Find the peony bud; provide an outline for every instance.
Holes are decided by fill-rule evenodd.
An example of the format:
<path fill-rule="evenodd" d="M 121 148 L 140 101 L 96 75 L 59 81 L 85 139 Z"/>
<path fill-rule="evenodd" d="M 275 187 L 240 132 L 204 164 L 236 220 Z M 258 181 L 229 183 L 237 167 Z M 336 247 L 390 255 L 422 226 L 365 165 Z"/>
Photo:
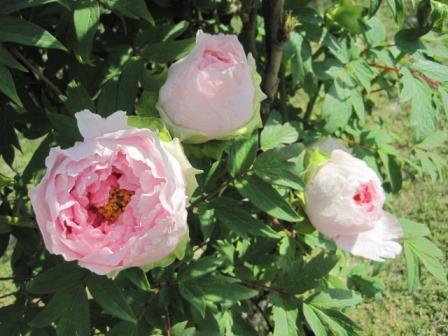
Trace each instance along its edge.
<path fill-rule="evenodd" d="M 390 214 L 383 210 L 385 195 L 380 180 L 374 171 L 368 167 L 366 163 L 341 150 L 333 150 L 330 158 L 321 162 L 308 178 L 306 189 L 306 212 L 312 224 L 325 235 L 333 239 L 340 248 L 355 255 L 381 262 L 385 258 L 394 258 L 402 251 L 401 245 L 395 241 L 403 236 L 402 229 L 397 219 Z"/>
<path fill-rule="evenodd" d="M 266 97 L 260 89 L 261 77 L 257 74 L 255 62 L 250 53 L 247 58 L 242 47 L 235 35 L 211 35 L 198 31 L 196 39 L 196 44 L 190 54 L 175 63 L 170 67 L 167 81 L 159 91 L 158 107 L 161 117 L 175 136 L 188 143 L 201 143 L 213 139 L 222 140 L 231 139 L 238 135 L 249 135 L 254 129 L 262 126 L 260 115 L 260 102 Z"/>

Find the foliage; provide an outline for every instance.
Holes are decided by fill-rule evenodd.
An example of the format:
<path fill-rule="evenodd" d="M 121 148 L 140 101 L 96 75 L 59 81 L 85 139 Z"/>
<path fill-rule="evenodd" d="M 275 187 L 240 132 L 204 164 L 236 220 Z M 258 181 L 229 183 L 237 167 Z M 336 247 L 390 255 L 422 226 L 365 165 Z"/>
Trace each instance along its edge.
<path fill-rule="evenodd" d="M 257 65 L 265 80 L 271 75 L 268 70 L 272 45 L 266 44 L 269 25 L 269 1 L 237 1 L 51 0 L 6 0 L 0 8 L 0 102 L 2 109 L 0 155 L 13 168 L 21 138 L 39 139 L 40 144 L 25 167 L 10 176 L 0 174 L 0 253 L 4 253 L 10 241 L 14 241 L 11 266 L 17 290 L 13 304 L 0 308 L 0 328 L 7 335 L 33 334 L 88 335 L 94 333 L 117 335 L 261 334 L 288 335 L 355 335 L 360 327 L 345 315 L 365 298 L 379 297 L 385 286 L 377 276 L 377 265 L 363 262 L 355 266 L 349 257 L 311 228 L 301 207 L 305 147 L 329 135 L 337 137 L 382 176 L 387 190 L 397 194 L 401 188 L 404 172 L 437 180 L 445 178 L 446 160 L 439 150 L 446 144 L 446 132 L 439 122 L 448 116 L 448 67 L 442 64 L 448 57 L 444 36 L 435 34 L 444 30 L 447 6 L 444 1 L 370 0 L 370 7 L 347 1 L 335 1 L 318 11 L 310 1 L 286 1 L 280 44 L 283 49 L 277 92 L 265 115 L 264 129 L 247 139 L 186 146 L 186 150 L 195 167 L 204 170 L 189 212 L 190 240 L 185 259 L 146 273 L 136 269 L 124 270 L 114 280 L 97 276 L 47 253 L 33 219 L 27 194 L 29 189 L 42 176 L 45 158 L 51 146 L 68 147 L 81 138 L 72 115 L 86 107 L 104 116 L 120 109 L 133 115 L 133 125 L 159 124 L 156 105 L 158 91 L 166 77 L 169 64 L 185 55 L 191 48 L 195 30 L 240 34 L 242 40 L 254 43 Z M 404 244 L 410 291 L 419 285 L 420 264 L 445 284 L 447 275 L 439 261 L 443 254 L 428 238 L 429 232 L 425 225 L 402 219 L 406 234 Z M 374 113 L 373 98 L 378 91 L 386 91 L 391 98 L 412 106 L 408 124 L 415 130 L 411 141 L 387 130 L 381 117 Z M 384 24 L 375 14 L 380 6 L 388 6 L 400 29 L 390 41 Z M 245 14 L 248 8 L 259 12 L 254 21 L 248 20 Z M 409 156 L 399 155 L 402 147 L 408 149 Z M 250 34 L 249 25 L 255 26 L 256 36 Z"/>

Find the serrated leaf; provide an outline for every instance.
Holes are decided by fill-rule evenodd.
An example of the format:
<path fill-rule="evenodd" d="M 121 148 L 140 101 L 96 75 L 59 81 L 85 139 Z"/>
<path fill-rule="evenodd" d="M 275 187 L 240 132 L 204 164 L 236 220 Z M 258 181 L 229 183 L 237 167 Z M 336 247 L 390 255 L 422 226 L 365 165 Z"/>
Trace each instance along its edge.
<path fill-rule="evenodd" d="M 257 207 L 261 210 L 264 211 L 273 217 L 290 222 L 295 222 L 300 220 L 301 218 L 290 205 L 273 187 L 256 176 L 252 175 L 237 182 L 235 186 L 242 195 L 247 198 Z"/>
<path fill-rule="evenodd" d="M 229 148 L 229 155 L 227 163 L 227 167 L 230 174 L 235 177 L 241 173 L 248 170 L 252 164 L 256 156 L 258 144 L 258 134 L 254 134 L 249 138 L 240 138 L 234 141 Z"/>
<path fill-rule="evenodd" d="M 292 188 L 298 190 L 303 190 L 304 184 L 300 176 L 300 172 L 296 162 L 304 147 L 302 144 L 295 144 L 287 146 L 271 149 L 259 155 L 255 161 L 253 169 L 257 176 L 269 183 Z"/>
<path fill-rule="evenodd" d="M 134 322 L 138 319 L 132 309 L 126 301 L 124 296 L 120 289 L 115 284 L 112 280 L 103 276 L 91 275 L 87 282 L 88 289 L 94 298 L 103 309 L 108 313 L 121 319 L 131 322 Z"/>
<path fill-rule="evenodd" d="M 352 114 L 352 104 L 349 99 L 344 98 L 340 98 L 334 83 L 330 88 L 325 97 L 324 102 L 322 108 L 321 114 L 326 120 L 325 130 L 330 133 L 334 132 L 340 128 L 344 128 L 347 124 Z"/>
<path fill-rule="evenodd" d="M 63 50 L 67 50 L 52 34 L 38 26 L 28 21 L 14 17 L 4 16 L 0 18 L 0 27 L 2 27 L 0 31 L 0 42 L 10 42 L 43 48 L 51 48 Z"/>
<path fill-rule="evenodd" d="M 416 129 L 416 136 L 417 140 L 423 140 L 431 132 L 436 128 L 437 122 L 437 112 L 432 103 L 432 93 L 430 87 L 424 82 L 418 78 L 415 78 L 408 69 L 403 68 L 402 71 L 403 76 L 401 80 L 403 87 L 401 94 L 401 99 L 404 101 L 412 100 L 411 125 Z"/>
<path fill-rule="evenodd" d="M 298 129 L 289 122 L 282 124 L 280 114 L 276 111 L 271 112 L 267 121 L 261 133 L 260 138 L 260 144 L 263 151 L 265 151 L 276 147 L 282 144 L 287 144 L 294 143 L 298 138 L 299 134 Z"/>

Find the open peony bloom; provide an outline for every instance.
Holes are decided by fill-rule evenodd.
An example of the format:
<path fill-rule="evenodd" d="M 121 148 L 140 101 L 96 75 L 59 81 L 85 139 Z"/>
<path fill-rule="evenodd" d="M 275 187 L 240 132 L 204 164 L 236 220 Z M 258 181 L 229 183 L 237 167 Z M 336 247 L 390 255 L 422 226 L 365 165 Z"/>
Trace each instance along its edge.
<path fill-rule="evenodd" d="M 260 103 L 265 97 L 260 88 L 261 77 L 256 72 L 255 62 L 251 56 L 246 57 L 244 50 L 235 35 L 211 35 L 198 31 L 194 48 L 186 57 L 173 64 L 169 70 L 168 79 L 159 92 L 158 107 L 161 116 L 172 133 L 183 141 L 193 143 L 199 143 L 214 139 L 230 139 L 238 135 L 245 135 L 250 133 L 256 128 L 261 127 L 260 110 Z"/>
<path fill-rule="evenodd" d="M 41 182 L 30 194 L 32 205 L 47 248 L 51 253 L 62 255 L 66 260 L 78 260 L 80 265 L 98 274 L 112 274 L 121 269 L 136 266 L 146 269 L 171 262 L 176 257 L 182 258 L 188 240 L 187 211 L 187 196 L 196 186 L 195 171 L 187 160 L 178 141 L 165 142 L 159 141 L 157 134 L 147 129 L 136 129 L 128 126 L 125 112 L 117 112 L 105 119 L 87 110 L 76 114 L 79 130 L 85 140 L 68 149 L 52 148 L 46 160 L 47 171 Z"/>
<path fill-rule="evenodd" d="M 403 235 L 402 229 L 397 219 L 383 210 L 385 195 L 378 177 L 375 172 L 362 161 L 341 150 L 332 150 L 330 159 L 323 164 L 311 178 L 306 187 L 306 212 L 311 222 L 320 232 L 333 239 L 340 248 L 353 254 L 381 262 L 384 258 L 395 258 L 401 251 L 401 245 L 395 241 Z"/>

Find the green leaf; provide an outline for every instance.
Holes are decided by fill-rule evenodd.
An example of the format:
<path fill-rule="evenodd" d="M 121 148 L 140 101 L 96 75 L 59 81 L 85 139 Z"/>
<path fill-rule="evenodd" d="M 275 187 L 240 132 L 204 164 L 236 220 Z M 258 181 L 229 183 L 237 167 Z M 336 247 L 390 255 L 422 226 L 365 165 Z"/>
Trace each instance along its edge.
<path fill-rule="evenodd" d="M 181 282 L 193 279 L 199 278 L 212 272 L 216 270 L 223 262 L 222 258 L 215 255 L 210 256 L 202 257 L 198 260 L 194 261 L 184 268 L 179 272 L 178 280 Z"/>
<path fill-rule="evenodd" d="M 327 332 L 325 327 L 322 323 L 317 315 L 316 316 L 315 310 L 312 306 L 305 303 L 303 305 L 303 314 L 307 323 L 310 328 L 314 333 L 317 336 L 327 336 Z"/>
<path fill-rule="evenodd" d="M 403 87 L 401 94 L 401 99 L 404 101 L 412 100 L 411 125 L 415 127 L 417 140 L 422 140 L 432 132 L 436 128 L 437 122 L 437 112 L 432 103 L 432 92 L 430 87 L 420 79 L 414 77 L 408 69 L 402 68 L 402 79 L 401 79 Z"/>
<path fill-rule="evenodd" d="M 307 302 L 317 307 L 325 309 L 332 308 L 340 308 L 351 307 L 356 305 L 362 302 L 362 298 L 359 294 L 354 291 L 333 288 L 329 288 L 322 291 L 308 299 Z"/>
<path fill-rule="evenodd" d="M 141 53 L 142 57 L 149 61 L 157 63 L 166 63 L 174 61 L 179 59 L 187 55 L 194 45 L 195 39 L 191 38 L 189 39 L 179 40 L 162 42 L 149 45 L 144 48 Z"/>
<path fill-rule="evenodd" d="M 137 318 L 129 305 L 126 301 L 124 295 L 111 279 L 101 276 L 91 275 L 88 280 L 87 285 L 89 290 L 93 297 L 106 312 L 121 319 L 131 322 L 136 322 Z"/>
<path fill-rule="evenodd" d="M 246 287 L 240 284 L 238 280 L 230 277 L 219 275 L 214 275 L 212 276 L 208 276 L 202 277 L 200 281 L 195 282 L 195 286 L 199 288 L 202 293 L 205 300 L 217 303 L 227 303 L 232 304 L 258 295 L 257 291 Z M 193 284 L 190 280 L 190 286 Z"/>
<path fill-rule="evenodd" d="M 448 66 L 435 62 L 425 59 L 420 59 L 410 65 L 413 69 L 422 73 L 426 76 L 438 82 L 444 83 L 448 82 Z"/>
<path fill-rule="evenodd" d="M 75 296 L 71 301 L 65 303 L 68 308 L 64 313 L 62 317 L 56 324 L 56 330 L 58 336 L 91 336 L 90 323 L 90 312 L 88 299 L 86 291 L 83 286 L 78 286 L 76 291 Z"/>
<path fill-rule="evenodd" d="M 80 290 L 80 286 L 75 286 L 71 287 L 66 287 L 61 289 L 55 293 L 44 309 L 39 312 L 29 323 L 30 327 L 39 328 L 44 327 L 48 325 L 57 320 L 64 315 L 67 310 L 70 309 L 70 304 L 66 303 L 71 303 L 75 301 L 79 295 Z"/>
<path fill-rule="evenodd" d="M 404 244 L 404 254 L 406 261 L 406 265 L 408 277 L 408 288 L 410 292 L 411 292 L 415 291 L 420 284 L 420 271 L 418 265 L 418 259 L 411 247 L 406 244 Z"/>
<path fill-rule="evenodd" d="M 305 147 L 301 144 L 297 143 L 289 146 L 271 149 L 258 156 L 254 164 L 254 171 L 260 178 L 269 183 L 292 188 L 298 190 L 303 190 L 304 184 L 300 176 L 300 172 L 296 162 L 299 156 Z"/>
<path fill-rule="evenodd" d="M 142 75 L 144 67 L 142 60 L 131 59 L 126 65 L 119 77 L 115 77 L 108 81 L 102 89 L 98 100 L 97 109 L 99 114 L 105 117 L 116 111 L 121 110 L 125 111 L 129 113 L 133 111 L 135 105 L 135 101 L 138 91 L 138 83 Z"/>
<path fill-rule="evenodd" d="M 14 81 L 10 72 L 6 67 L 0 66 L 0 91 L 6 95 L 8 97 L 15 103 L 20 106 L 24 106 L 23 105 L 17 93 Z M 1 30 L 0 33 L 1 35 Z"/>
<path fill-rule="evenodd" d="M 264 211 L 273 217 L 290 222 L 295 222 L 300 220 L 301 218 L 290 205 L 273 187 L 256 176 L 252 175 L 237 182 L 235 186 L 243 196 L 249 199 L 249 201 L 261 210 Z"/>
<path fill-rule="evenodd" d="M 296 142 L 299 136 L 299 133 L 296 127 L 289 123 L 282 124 L 281 118 L 280 114 L 276 111 L 272 111 L 261 133 L 260 138 L 260 144 L 263 151 L 265 151 L 276 147 L 282 144 L 288 144 Z"/>
<path fill-rule="evenodd" d="M 404 13 L 404 5 L 403 1 L 405 0 L 387 0 L 389 6 L 392 11 L 393 14 L 397 23 L 401 23 L 403 21 Z"/>
<path fill-rule="evenodd" d="M 383 0 L 370 0 L 370 7 L 369 14 L 370 16 L 374 16 L 378 10 L 381 5 L 382 1 Z"/>
<path fill-rule="evenodd" d="M 416 146 L 424 150 L 430 150 L 441 147 L 442 146 L 447 142 L 448 138 L 448 133 L 441 130 L 437 130 L 433 132 L 432 132 L 420 143 Z"/>
<path fill-rule="evenodd" d="M 409 220 L 404 218 L 400 218 L 399 220 L 402 227 L 403 227 L 405 239 L 410 238 L 422 237 L 429 236 L 431 233 L 429 229 L 426 225 Z"/>
<path fill-rule="evenodd" d="M 219 222 L 228 228 L 230 232 L 234 232 L 246 238 L 250 235 L 257 236 L 261 236 L 273 238 L 278 238 L 278 236 L 274 230 L 262 221 L 259 220 L 252 216 L 245 208 L 240 202 L 229 198 L 221 197 L 212 201 L 210 205 L 215 209 L 215 215 Z M 232 212 L 228 210 L 232 208 Z"/>
<path fill-rule="evenodd" d="M 448 119 L 448 93 L 446 89 L 444 87 L 440 86 L 438 90 L 439 94 L 440 94 L 443 105 L 445 112 L 445 113 Z"/>
<path fill-rule="evenodd" d="M 27 289 L 30 293 L 39 294 L 44 294 L 53 293 L 63 288 L 71 286 L 75 284 L 79 284 L 83 278 L 87 274 L 84 270 L 79 267 L 73 262 L 62 262 L 54 267 L 47 270 L 41 273 L 31 281 L 27 284 Z"/>
<path fill-rule="evenodd" d="M 101 0 L 105 5 L 113 11 L 121 15 L 134 19 L 141 18 L 145 20 L 152 25 L 155 25 L 154 19 L 149 11 L 147 6 L 144 0 Z"/>
<path fill-rule="evenodd" d="M 191 327 L 187 328 L 188 321 L 184 321 L 182 322 L 176 323 L 176 324 L 172 326 L 171 331 L 173 336 L 192 336 L 197 335 L 196 330 L 194 327 Z"/>
<path fill-rule="evenodd" d="M 28 21 L 14 17 L 4 16 L 0 18 L 0 42 L 10 42 L 43 48 L 52 48 L 66 51 L 66 48 L 52 35 L 47 31 L 36 25 Z"/>
<path fill-rule="evenodd" d="M 270 301 L 273 306 L 272 311 L 272 316 L 274 323 L 274 327 L 273 336 L 281 336 L 285 335 L 292 336 L 304 335 L 303 330 L 299 330 L 297 325 L 298 315 L 298 309 L 297 305 L 293 300 L 285 298 L 274 293 Z"/>
<path fill-rule="evenodd" d="M 296 294 L 300 294 L 317 286 L 321 281 L 336 265 L 339 259 L 337 255 L 333 254 L 326 254 L 322 252 L 305 264 L 297 263 L 291 264 L 289 271 L 284 273 L 280 279 L 281 286 L 290 292 Z"/>
<path fill-rule="evenodd" d="M 52 113 L 48 113 L 47 115 L 50 121 L 58 136 L 63 139 L 71 142 L 80 141 L 83 139 L 79 131 L 75 118 L 71 117 L 61 114 Z"/>
<path fill-rule="evenodd" d="M 247 171 L 251 166 L 256 157 L 258 141 L 258 134 L 254 134 L 249 138 L 240 138 L 234 141 L 229 148 L 229 155 L 227 164 L 227 168 L 231 176 L 235 177 L 241 173 Z"/>
<path fill-rule="evenodd" d="M 437 279 L 444 285 L 448 284 L 446 271 L 442 263 L 434 257 L 432 255 L 422 254 L 419 253 L 419 257 L 421 261 L 428 271 Z"/>
<path fill-rule="evenodd" d="M 172 140 L 168 130 L 162 120 L 158 118 L 152 117 L 130 116 L 128 118 L 128 125 L 133 127 L 140 128 L 144 128 L 159 132 L 159 137 L 161 140 L 168 141 Z"/>
<path fill-rule="evenodd" d="M 76 46 L 74 48 L 77 54 L 83 62 L 90 63 L 90 57 L 93 41 L 97 31 L 100 17 L 100 8 L 97 0 L 78 0 L 74 9 L 73 18 L 77 42 Z"/>
<path fill-rule="evenodd" d="M 144 291 L 149 291 L 150 289 L 151 288 L 146 275 L 144 271 L 140 268 L 136 267 L 132 267 L 124 270 L 119 273 L 124 276 L 137 287 L 143 290 Z"/>
<path fill-rule="evenodd" d="M 70 10 L 70 6 L 63 0 L 3 0 L 2 5 L 0 9 L 0 13 L 4 13 L 7 14 L 19 11 L 20 10 L 27 8 L 39 6 L 46 4 L 54 3 L 58 3 L 63 6 L 67 9 Z"/>
<path fill-rule="evenodd" d="M 395 159 L 395 157 L 386 153 L 380 149 L 378 152 L 382 162 L 389 182 L 391 187 L 391 192 L 397 193 L 401 189 L 402 183 L 402 177 L 401 168 Z"/>
<path fill-rule="evenodd" d="M 344 128 L 347 124 L 352 114 L 352 105 L 349 99 L 344 99 L 340 98 L 338 93 L 336 89 L 336 85 L 334 83 L 326 94 L 322 108 L 321 114 L 326 120 L 325 130 L 330 133 L 334 132 L 340 128 Z"/>
<path fill-rule="evenodd" d="M 190 282 L 186 281 L 179 284 L 179 292 L 182 297 L 189 303 L 200 313 L 202 317 L 205 317 L 206 302 L 204 298 L 204 292 L 199 288 L 195 282 Z"/>
<path fill-rule="evenodd" d="M 138 324 L 127 322 L 129 321 L 120 321 L 105 335 L 110 336 L 125 336 L 123 335 L 130 336 L 138 336 L 137 325 Z"/>
<path fill-rule="evenodd" d="M 81 111 L 86 109 L 95 112 L 95 106 L 90 96 L 84 87 L 78 82 L 73 81 L 68 84 L 67 89 L 67 99 L 65 102 L 65 106 L 68 112 L 74 114 Z"/>

